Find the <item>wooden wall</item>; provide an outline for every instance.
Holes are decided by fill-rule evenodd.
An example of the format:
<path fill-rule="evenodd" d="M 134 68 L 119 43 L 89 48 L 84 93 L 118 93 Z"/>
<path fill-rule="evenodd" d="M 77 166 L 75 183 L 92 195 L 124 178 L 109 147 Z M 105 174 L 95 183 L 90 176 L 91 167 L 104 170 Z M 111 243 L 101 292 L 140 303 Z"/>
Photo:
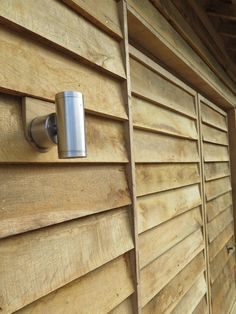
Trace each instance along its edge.
<path fill-rule="evenodd" d="M 213 313 L 218 313 L 218 301 L 227 298 L 227 309 L 231 307 L 235 292 L 234 273 L 234 253 L 229 254 L 226 245 L 233 246 L 233 224 L 226 114 L 155 62 L 129 43 L 134 33 L 131 14 L 123 0 L 99 0 L 100 5 L 94 6 L 94 0 L 26 0 L 2 0 L 0 4 L 0 186 L 0 313 L 38 314 L 106 313 L 120 314 L 139 313 L 209 313 L 212 305 Z M 88 154 L 87 159 L 58 160 L 56 147 L 44 155 L 34 151 L 24 137 L 22 109 L 23 102 L 27 102 L 33 114 L 43 115 L 54 111 L 54 95 L 62 90 L 78 90 L 84 94 L 86 114 L 86 131 Z M 228 290 L 221 289 L 222 281 Z M 132 0 L 129 5 L 140 2 Z"/>

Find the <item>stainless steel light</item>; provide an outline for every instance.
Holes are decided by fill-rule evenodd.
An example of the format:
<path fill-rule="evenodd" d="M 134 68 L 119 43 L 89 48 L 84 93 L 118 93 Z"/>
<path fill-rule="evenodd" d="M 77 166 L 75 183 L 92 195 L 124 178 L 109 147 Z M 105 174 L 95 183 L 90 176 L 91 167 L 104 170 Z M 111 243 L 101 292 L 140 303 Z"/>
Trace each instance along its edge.
<path fill-rule="evenodd" d="M 56 112 L 46 116 L 35 118 L 31 123 L 29 133 L 31 138 L 35 145 L 41 152 L 48 151 L 54 144 L 58 144 L 58 156 L 60 159 L 86 157 L 85 122 L 85 118 L 83 100 L 83 96 L 80 92 L 70 91 L 67 91 L 56 94 L 55 98 Z"/>

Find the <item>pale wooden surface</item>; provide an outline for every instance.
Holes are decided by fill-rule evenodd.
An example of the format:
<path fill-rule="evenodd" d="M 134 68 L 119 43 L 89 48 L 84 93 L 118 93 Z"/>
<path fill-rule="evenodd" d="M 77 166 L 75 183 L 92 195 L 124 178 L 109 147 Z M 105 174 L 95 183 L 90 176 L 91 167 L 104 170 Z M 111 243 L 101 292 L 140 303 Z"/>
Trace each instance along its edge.
<path fill-rule="evenodd" d="M 194 282 L 204 270 L 205 266 L 205 262 L 204 260 L 203 253 L 199 253 L 184 269 L 180 272 L 160 291 L 143 309 L 143 314 L 158 313 L 171 313 L 171 312 L 190 288 Z"/>
<path fill-rule="evenodd" d="M 123 36 L 122 31 L 122 24 L 120 20 L 117 8 L 117 4 L 115 0 L 109 1 L 111 0 L 99 0 L 99 6 L 94 6 L 94 0 L 88 0 L 84 1 L 82 0 L 63 0 L 63 2 L 67 4 L 80 14 L 86 17 L 98 27 L 102 29 L 118 39 L 122 39 Z"/>
<path fill-rule="evenodd" d="M 56 93 L 66 90 L 76 90 L 84 93 L 85 108 L 97 112 L 101 114 L 110 115 L 120 118 L 127 118 L 123 101 L 122 87 L 119 81 L 105 75 L 71 58 L 66 55 L 46 46 L 42 45 L 36 41 L 26 38 L 21 34 L 15 32 L 1 27 L 0 32 L 0 64 L 2 68 L 0 79 L 0 90 L 7 90 L 13 93 L 28 95 L 53 101 Z M 34 74 L 37 73 L 37 78 Z"/>
<path fill-rule="evenodd" d="M 40 37 L 51 42 L 50 44 L 72 53 L 79 57 L 84 59 L 121 77 L 125 77 L 125 71 L 119 43 L 114 40 L 85 19 L 62 3 L 61 1 L 51 0 L 50 3 L 46 0 L 37 1 L 31 0 L 23 1 L 13 0 L 1 0 L 0 19 L 4 22 L 8 21 L 17 25 L 23 29 L 32 32 L 34 37 L 40 40 Z M 114 24 L 117 28 L 119 34 L 121 31 L 117 14 L 117 5 L 114 0 L 110 1 L 111 6 L 107 1 L 103 1 L 104 12 L 110 11 L 111 19 L 117 18 Z M 91 0 L 85 7 L 91 6 Z M 106 26 L 107 19 L 103 22 Z M 97 10 L 93 10 L 96 11 L 101 15 Z"/>
<path fill-rule="evenodd" d="M 106 313 L 117 307 L 122 307 L 119 303 L 128 297 L 134 290 L 132 279 L 131 277 L 130 264 L 128 256 L 121 256 L 82 277 L 63 287 L 36 301 L 15 313 L 20 314 L 29 314 L 33 313 L 38 314 L 46 313 L 51 314 L 57 313 L 62 314 L 66 313 L 77 314 L 79 308 L 79 313 Z"/>
<path fill-rule="evenodd" d="M 133 248 L 133 242 L 129 222 L 128 212 L 126 208 L 102 214 L 96 215 L 78 220 L 76 220 L 5 239 L 0 240 L 0 249 L 1 261 L 0 276 L 1 278 L 0 291 L 2 298 L 1 308 L 7 313 L 17 310 L 39 298 L 57 289 L 119 256 Z"/>

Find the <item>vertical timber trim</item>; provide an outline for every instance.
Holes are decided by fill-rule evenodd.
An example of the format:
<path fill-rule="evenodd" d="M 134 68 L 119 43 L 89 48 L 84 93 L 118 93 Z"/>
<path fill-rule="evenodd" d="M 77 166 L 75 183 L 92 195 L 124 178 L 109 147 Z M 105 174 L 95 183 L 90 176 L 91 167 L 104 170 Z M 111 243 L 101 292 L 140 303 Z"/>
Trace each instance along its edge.
<path fill-rule="evenodd" d="M 234 220 L 234 231 L 235 243 L 236 241 L 236 222 L 235 224 L 236 218 L 236 109 L 232 108 L 227 113 L 228 132 L 229 144 L 230 165 L 230 169 L 231 169 L 230 173 L 232 188 L 233 212 Z"/>
<path fill-rule="evenodd" d="M 130 207 L 131 211 L 131 221 L 134 244 L 134 249 L 131 256 L 131 262 L 133 274 L 135 281 L 135 292 L 133 296 L 133 307 L 134 313 L 141 313 L 140 283 L 139 261 L 138 238 L 137 208 L 136 190 L 135 171 L 134 147 L 133 126 L 133 121 L 131 101 L 131 84 L 130 73 L 129 50 L 128 33 L 127 10 L 127 4 L 125 0 L 120 0 L 118 4 L 120 13 L 121 23 L 123 31 L 123 40 L 121 43 L 122 47 L 127 79 L 123 84 L 124 101 L 125 101 L 127 110 L 128 120 L 125 124 L 125 131 L 126 137 L 127 147 L 129 158 L 129 162 L 126 169 L 128 179 L 129 189 L 131 194 L 132 204 Z"/>
<path fill-rule="evenodd" d="M 203 230 L 205 245 L 205 256 L 206 270 L 207 292 L 207 296 L 208 310 L 210 314 L 212 313 L 211 298 L 211 294 L 210 273 L 209 252 L 208 253 L 209 248 L 208 243 L 208 233 L 207 218 L 206 207 L 205 186 L 205 181 L 204 160 L 203 140 L 202 133 L 201 112 L 201 95 L 197 93 L 196 98 L 197 112 L 198 120 L 197 118 L 198 123 L 199 143 L 200 165 L 199 163 L 200 172 L 200 176 L 201 180 L 200 183 L 202 199 L 202 210 L 203 226 Z"/>

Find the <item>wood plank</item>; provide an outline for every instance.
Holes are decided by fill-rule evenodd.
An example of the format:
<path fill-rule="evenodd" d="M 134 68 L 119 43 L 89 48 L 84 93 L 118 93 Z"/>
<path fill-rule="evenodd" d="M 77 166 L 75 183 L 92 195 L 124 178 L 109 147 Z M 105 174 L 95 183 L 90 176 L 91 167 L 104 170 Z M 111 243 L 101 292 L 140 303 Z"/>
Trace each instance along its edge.
<path fill-rule="evenodd" d="M 212 242 L 228 225 L 233 221 L 233 217 L 232 208 L 229 208 L 220 214 L 209 223 L 208 224 L 208 228 L 209 242 Z"/>
<path fill-rule="evenodd" d="M 202 121 L 214 127 L 216 127 L 222 130 L 227 132 L 227 126 L 226 117 L 215 110 L 209 106 L 208 106 L 202 102 L 201 103 L 201 111 Z"/>
<path fill-rule="evenodd" d="M 80 277 L 132 249 L 133 243 L 129 223 L 128 209 L 121 209 L 112 211 L 105 214 L 94 215 L 87 218 L 80 219 L 16 236 L 11 237 L 0 241 L 0 252 L 1 258 L 0 269 L 1 285 L 0 283 L 1 305 L 3 312 L 13 312 L 49 293 Z"/>
<path fill-rule="evenodd" d="M 0 238 L 35 229 L 96 213 L 118 207 L 121 207 L 131 203 L 126 179 L 125 170 L 123 166 L 100 165 L 83 166 L 73 165 L 39 165 L 35 166 L 31 165 L 16 165 L 6 166 L 0 166 Z"/>
<path fill-rule="evenodd" d="M 133 313 L 132 300 L 130 296 L 129 298 L 128 298 L 119 305 L 116 308 L 109 312 L 109 314 L 133 314 L 134 312 Z"/>
<path fill-rule="evenodd" d="M 143 233 L 139 237 L 139 257 L 140 267 L 142 268 L 151 262 L 156 259 L 168 250 L 173 247 L 185 238 L 195 231 L 202 227 L 202 220 L 200 210 L 200 208 L 196 208 L 181 215 Z"/>
<path fill-rule="evenodd" d="M 224 177 L 226 178 L 217 179 L 212 181 L 206 182 L 205 187 L 206 185 L 206 197 L 207 201 L 209 201 L 227 192 L 231 191 L 231 182 L 230 177 Z"/>
<path fill-rule="evenodd" d="M 202 231 L 198 230 L 192 234 L 157 259 L 141 270 L 140 276 L 141 282 L 141 302 L 143 307 L 166 285 L 198 254 L 203 250 L 204 245 Z"/>
<path fill-rule="evenodd" d="M 166 109 L 142 99 L 136 97 L 132 97 L 133 117 L 133 122 L 135 127 L 141 128 L 145 129 L 182 137 L 193 139 L 197 139 L 198 137 L 196 127 L 196 122 L 193 120 L 181 115 Z"/>
<path fill-rule="evenodd" d="M 28 314 L 32 313 L 39 314 L 45 313 L 50 314 L 56 313 L 61 314 L 67 313 L 74 314 L 78 313 L 78 308 L 80 313 L 107 313 L 118 305 L 134 291 L 129 260 L 129 257 L 123 255 L 99 268 L 76 280 L 40 299 L 32 303 L 15 313 L 20 314 Z"/>
<path fill-rule="evenodd" d="M 118 42 L 102 31 L 72 10 L 60 1 L 52 0 L 49 5 L 47 0 L 37 1 L 32 0 L 20 1 L 20 6 L 18 0 L 1 0 L 0 21 L 8 25 L 12 23 L 19 29 L 29 31 L 34 38 L 39 40 L 48 40 L 51 45 L 61 49 L 67 53 L 73 53 L 74 56 L 96 65 L 99 67 L 124 78 L 125 76 L 125 71 L 121 52 L 121 48 Z M 118 11 L 115 1 L 110 1 L 114 11 Z M 118 18 L 118 12 L 115 14 Z M 103 7 L 106 15 L 105 7 Z"/>
<path fill-rule="evenodd" d="M 229 163 L 227 162 L 213 162 L 211 163 L 206 163 L 204 164 L 205 180 L 207 181 L 220 178 L 226 176 L 227 176 L 230 174 Z"/>
<path fill-rule="evenodd" d="M 162 134 L 158 134 L 150 132 L 146 132 L 142 130 L 137 130 L 137 128 L 134 132 L 134 146 L 135 162 L 150 162 L 148 163 L 156 162 L 195 162 L 199 161 L 199 156 L 197 142 L 168 136 Z"/>
<path fill-rule="evenodd" d="M 0 89 L 13 93 L 37 97 L 47 100 L 54 101 L 55 94 L 61 91 L 68 90 L 78 90 L 84 94 L 85 108 L 91 111 L 95 111 L 101 114 L 110 115 L 122 118 L 127 118 L 124 106 L 122 87 L 119 81 L 108 77 L 58 51 L 44 46 L 29 38 L 25 38 L 20 34 L 1 27 L 0 32 L 0 64 L 2 68 L 0 79 Z M 37 77 L 34 76 L 37 72 Z"/>
<path fill-rule="evenodd" d="M 229 287 L 234 280 L 234 278 L 235 256 L 233 255 L 232 254 L 220 275 L 217 278 L 213 284 L 212 287 L 212 300 L 217 300 L 219 295 L 221 291 L 226 292 L 229 288 Z"/>
<path fill-rule="evenodd" d="M 224 3 L 220 1 L 216 1 L 216 4 L 212 3 L 207 10 L 207 14 L 211 16 L 214 16 L 219 17 L 223 19 L 227 19 L 235 21 L 236 19 L 236 4 Z"/>
<path fill-rule="evenodd" d="M 236 292 L 235 283 L 233 280 L 231 283 L 227 283 L 227 285 L 228 289 L 222 289 L 221 293 L 217 297 L 212 303 L 213 303 L 213 306 L 212 307 L 214 311 L 214 313 L 218 314 L 225 313 L 230 313 L 230 309 L 231 309 L 233 304 L 235 301 L 235 296 Z"/>
<path fill-rule="evenodd" d="M 174 314 L 180 314 L 184 313 L 188 314 L 192 314 L 195 309 L 198 305 L 199 303 L 206 293 L 207 289 L 204 274 L 202 274 L 199 279 L 198 279 L 184 296 L 172 312 Z"/>
<path fill-rule="evenodd" d="M 201 204 L 201 200 L 200 193 L 198 184 L 185 187 L 168 191 L 141 197 L 137 198 L 138 224 L 138 229 L 140 233 L 156 226 L 188 210 L 198 206 Z"/>
<path fill-rule="evenodd" d="M 203 140 L 206 142 L 216 143 L 217 144 L 228 145 L 228 137 L 227 133 L 204 124 L 202 124 Z"/>
<path fill-rule="evenodd" d="M 233 223 L 230 223 L 210 244 L 209 247 L 209 254 L 210 260 L 211 262 L 214 258 L 220 251 L 224 246 L 227 241 L 233 236 L 234 232 L 234 230 Z"/>
<path fill-rule="evenodd" d="M 158 313 L 170 313 L 186 293 L 195 281 L 198 276 L 202 273 L 205 267 L 205 263 L 203 253 L 201 252 L 184 268 L 153 298 L 143 309 L 143 314 Z"/>
<path fill-rule="evenodd" d="M 148 68 L 139 62 L 131 58 L 130 60 L 131 72 L 131 82 L 132 92 L 147 99 L 163 105 L 169 108 L 173 108 L 177 111 L 184 113 L 196 119 L 196 111 L 195 106 L 194 97 L 182 89 L 160 76 L 159 74 Z"/>
<path fill-rule="evenodd" d="M 231 192 L 226 192 L 226 193 L 206 203 L 206 208 L 208 221 L 210 221 L 216 217 L 218 215 L 229 207 L 232 206 L 232 197 Z"/>
<path fill-rule="evenodd" d="M 208 312 L 208 308 L 207 304 L 206 297 L 204 296 L 197 306 L 192 313 L 193 314 L 207 314 Z"/>
<path fill-rule="evenodd" d="M 98 27 L 110 34 L 118 39 L 120 39 L 123 37 L 121 29 L 121 24 L 119 18 L 118 10 L 116 1 L 104 0 L 100 0 L 100 5 L 95 7 L 93 0 L 85 0 L 87 1 L 79 0 L 63 0 L 63 2 L 67 4 L 74 9 L 74 10 L 88 19 Z"/>
<path fill-rule="evenodd" d="M 137 0 L 128 0 L 128 19 L 130 38 L 137 44 L 141 46 L 159 60 L 165 64 L 170 69 L 180 77 L 184 78 L 188 77 L 188 80 L 191 85 L 201 90 L 202 92 L 213 100 L 225 107 L 230 107 L 230 101 L 232 106 L 235 102 L 233 92 L 230 91 L 207 65 L 178 33 L 165 17 L 159 12 L 154 7 L 149 1 Z"/>
<path fill-rule="evenodd" d="M 234 247 L 235 247 L 234 239 L 233 237 L 228 241 L 226 242 L 224 247 L 222 249 L 215 257 L 210 264 L 210 271 L 211 279 L 211 283 L 213 283 L 219 275 L 229 259 L 233 252 L 228 252 L 227 246 Z"/>
<path fill-rule="evenodd" d="M 21 112 L 20 99 L 5 95 L 0 95 L 0 141 L 2 144 L 3 148 L 0 153 L 0 162 L 69 162 L 127 162 L 128 160 L 125 141 L 125 132 L 123 123 L 120 122 L 91 115 L 86 115 L 85 122 L 86 128 L 87 158 L 63 160 L 58 159 L 57 146 L 53 147 L 49 152 L 43 154 L 32 148 L 28 141 L 26 141 L 22 124 L 22 116 Z M 39 100 L 33 101 L 31 97 L 30 101 L 30 105 L 32 105 L 32 110 L 37 112 L 37 106 L 39 106 L 39 116 L 48 114 L 54 111 L 55 112 L 54 106 Z"/>
<path fill-rule="evenodd" d="M 229 161 L 229 152 L 228 147 L 224 146 L 217 145 L 208 143 L 204 143 L 203 145 L 204 161 L 207 162 L 214 162 L 221 161 L 219 162 L 225 161 Z"/>
<path fill-rule="evenodd" d="M 138 164 L 136 167 L 136 176 L 137 192 L 137 196 L 153 193 L 175 188 L 192 184 L 199 182 L 199 169 L 197 164 L 184 164 L 186 165 L 178 164 Z M 170 173 L 172 175 L 166 175 Z"/>

